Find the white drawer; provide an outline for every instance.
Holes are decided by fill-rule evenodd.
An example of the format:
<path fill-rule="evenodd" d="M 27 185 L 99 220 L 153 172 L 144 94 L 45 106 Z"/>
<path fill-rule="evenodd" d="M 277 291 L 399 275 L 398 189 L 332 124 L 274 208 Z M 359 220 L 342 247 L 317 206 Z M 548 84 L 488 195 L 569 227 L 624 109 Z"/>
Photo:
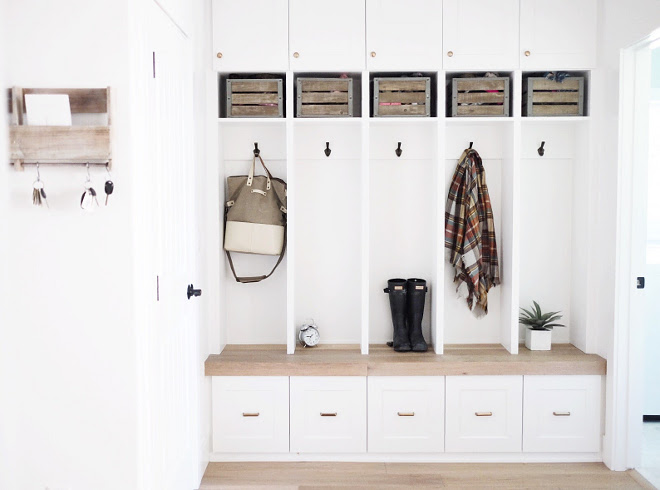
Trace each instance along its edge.
<path fill-rule="evenodd" d="M 567 375 L 563 376 L 524 376 L 524 427 L 523 450 L 527 452 L 600 452 L 601 393 L 602 376 L 592 375 L 578 376 Z"/>
<path fill-rule="evenodd" d="M 280 376 L 276 377 L 231 377 L 213 376 L 212 380 L 213 414 L 213 448 L 214 452 L 287 453 L 289 448 L 289 378 Z"/>
<path fill-rule="evenodd" d="M 327 453 L 334 452 L 353 453 L 366 452 L 366 377 L 290 377 L 290 442 L 291 452 L 306 453 Z"/>
<path fill-rule="evenodd" d="M 368 377 L 368 451 L 376 453 L 381 452 L 442 452 L 444 448 L 444 377 L 435 376 L 389 377 Z"/>
<path fill-rule="evenodd" d="M 522 376 L 449 376 L 446 379 L 446 431 L 445 448 L 447 452 L 520 452 L 522 440 L 522 393 L 523 381 Z"/>

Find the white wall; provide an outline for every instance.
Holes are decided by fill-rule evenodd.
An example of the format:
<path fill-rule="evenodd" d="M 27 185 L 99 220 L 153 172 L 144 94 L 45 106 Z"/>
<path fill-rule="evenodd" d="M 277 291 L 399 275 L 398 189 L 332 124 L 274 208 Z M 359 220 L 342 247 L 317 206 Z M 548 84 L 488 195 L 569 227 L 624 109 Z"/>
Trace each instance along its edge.
<path fill-rule="evenodd" d="M 6 35 L 7 72 L 5 84 L 29 87 L 114 87 L 114 162 L 113 179 L 117 187 L 108 207 L 88 215 L 77 206 L 85 174 L 84 167 L 41 167 L 51 209 L 33 207 L 30 196 L 35 173 L 33 165 L 20 174 L 1 164 L 0 193 L 8 199 L 6 233 L 0 235 L 8 261 L 4 277 L 9 284 L 9 296 L 0 313 L 1 340 L 0 345 L 2 400 L 0 409 L 0 489 L 136 489 L 136 375 L 131 273 L 130 211 L 129 108 L 127 103 L 128 81 L 128 3 L 114 0 L 64 0 L 57 2 L 7 0 L 0 30 Z M 93 174 L 97 190 L 101 191 L 106 175 L 99 170 Z"/>

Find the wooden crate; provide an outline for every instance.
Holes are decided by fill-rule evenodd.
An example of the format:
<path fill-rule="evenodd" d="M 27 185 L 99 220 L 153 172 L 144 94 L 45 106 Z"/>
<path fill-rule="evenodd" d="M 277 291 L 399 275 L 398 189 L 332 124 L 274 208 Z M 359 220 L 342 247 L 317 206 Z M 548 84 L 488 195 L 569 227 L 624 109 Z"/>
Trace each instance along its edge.
<path fill-rule="evenodd" d="M 523 93 L 523 116 L 584 116 L 584 77 L 568 77 L 561 83 L 541 77 L 529 77 L 525 79 Z"/>
<path fill-rule="evenodd" d="M 350 78 L 297 78 L 297 117 L 353 117 L 353 80 Z"/>
<path fill-rule="evenodd" d="M 463 116 L 494 116 L 509 117 L 510 77 L 505 77 L 473 78 L 452 78 L 452 117 Z"/>
<path fill-rule="evenodd" d="M 373 81 L 373 117 L 404 116 L 414 116 L 429 117 L 431 105 L 430 77 L 375 77 Z"/>
<path fill-rule="evenodd" d="M 283 81 L 280 79 L 226 79 L 226 97 L 227 117 L 283 117 Z"/>

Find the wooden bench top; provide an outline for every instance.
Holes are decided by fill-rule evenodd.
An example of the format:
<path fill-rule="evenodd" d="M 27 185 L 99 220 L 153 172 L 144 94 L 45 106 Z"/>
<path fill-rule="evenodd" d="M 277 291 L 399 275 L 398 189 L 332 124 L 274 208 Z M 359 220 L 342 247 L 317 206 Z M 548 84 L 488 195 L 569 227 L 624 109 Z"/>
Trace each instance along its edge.
<path fill-rule="evenodd" d="M 606 375 L 606 360 L 598 355 L 586 354 L 571 344 L 554 344 L 551 351 L 530 351 L 521 344 L 518 355 L 510 355 L 501 345 L 475 344 L 471 345 L 447 345 L 443 355 L 437 355 L 430 351 L 426 353 L 397 353 L 387 346 L 372 345 L 368 355 L 362 355 L 358 346 L 338 346 L 332 345 L 307 348 L 297 347 L 295 354 L 287 355 L 285 345 L 227 345 L 221 354 L 211 354 L 205 362 L 205 375 L 210 376 L 418 376 L 471 375 Z"/>

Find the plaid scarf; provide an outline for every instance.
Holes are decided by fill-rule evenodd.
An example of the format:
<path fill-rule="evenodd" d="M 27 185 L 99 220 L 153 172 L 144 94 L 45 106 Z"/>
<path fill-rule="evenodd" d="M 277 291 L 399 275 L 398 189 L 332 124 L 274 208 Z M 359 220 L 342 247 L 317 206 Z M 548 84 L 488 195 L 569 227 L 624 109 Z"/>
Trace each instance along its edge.
<path fill-rule="evenodd" d="M 469 149 L 464 151 L 459 161 L 450 186 L 446 207 L 445 220 L 445 245 L 448 260 L 455 268 L 454 282 L 457 283 L 457 291 L 461 295 L 467 294 L 467 304 L 470 310 L 476 310 L 477 314 L 487 314 L 487 295 L 490 288 L 500 284 L 500 276 L 493 214 L 481 158 L 475 150 Z"/>

